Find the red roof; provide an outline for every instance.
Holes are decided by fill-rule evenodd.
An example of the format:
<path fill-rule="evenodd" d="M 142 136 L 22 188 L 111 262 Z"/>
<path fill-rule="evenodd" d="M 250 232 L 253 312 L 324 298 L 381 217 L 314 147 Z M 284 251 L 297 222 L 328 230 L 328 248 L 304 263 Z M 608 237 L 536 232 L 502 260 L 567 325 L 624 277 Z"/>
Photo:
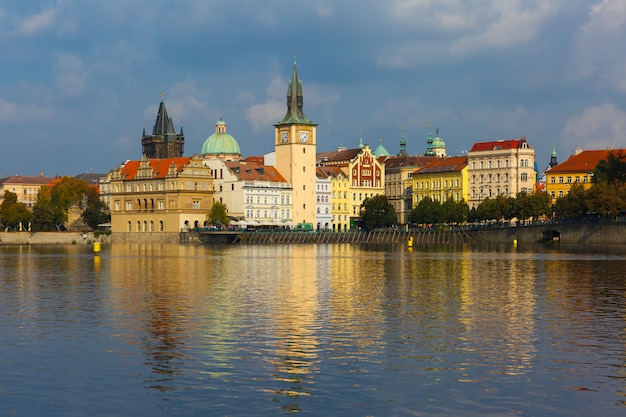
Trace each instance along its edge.
<path fill-rule="evenodd" d="M 180 172 L 183 167 L 189 164 L 191 157 L 180 157 L 176 158 L 150 159 L 149 160 L 150 165 L 154 173 L 154 178 L 165 178 L 168 172 L 169 168 L 172 164 L 176 165 L 177 171 Z M 135 178 L 141 162 L 142 161 L 136 160 L 126 162 L 122 169 L 122 175 L 125 180 L 131 180 Z"/>
<path fill-rule="evenodd" d="M 470 152 L 489 151 L 499 150 L 506 149 L 512 149 L 521 148 L 523 143 L 527 143 L 525 137 L 520 139 L 506 140 L 501 140 L 486 142 L 475 142 Z"/>
<path fill-rule="evenodd" d="M 607 158 L 610 151 L 616 156 L 619 151 L 626 151 L 621 149 L 616 149 L 614 150 L 589 150 L 580 152 L 576 155 L 572 155 L 564 162 L 557 165 L 549 170 L 548 173 L 585 172 L 589 172 L 593 170 L 599 162 L 599 161 Z"/>

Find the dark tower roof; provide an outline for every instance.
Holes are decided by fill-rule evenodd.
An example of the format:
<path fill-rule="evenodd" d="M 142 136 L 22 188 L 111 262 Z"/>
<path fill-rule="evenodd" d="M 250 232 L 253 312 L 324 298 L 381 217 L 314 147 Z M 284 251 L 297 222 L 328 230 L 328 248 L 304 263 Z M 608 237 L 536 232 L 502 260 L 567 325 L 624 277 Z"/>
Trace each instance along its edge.
<path fill-rule="evenodd" d="M 161 102 L 159 108 L 154 126 L 152 136 L 167 136 L 172 135 L 175 137 L 176 135 L 172 120 L 168 115 L 164 102 Z"/>
<path fill-rule="evenodd" d="M 287 112 L 283 119 L 277 124 L 290 124 L 294 123 L 303 124 L 316 124 L 305 117 L 303 110 L 303 97 L 301 81 L 298 77 L 295 56 L 294 61 L 292 78 L 289 81 L 287 97 Z"/>

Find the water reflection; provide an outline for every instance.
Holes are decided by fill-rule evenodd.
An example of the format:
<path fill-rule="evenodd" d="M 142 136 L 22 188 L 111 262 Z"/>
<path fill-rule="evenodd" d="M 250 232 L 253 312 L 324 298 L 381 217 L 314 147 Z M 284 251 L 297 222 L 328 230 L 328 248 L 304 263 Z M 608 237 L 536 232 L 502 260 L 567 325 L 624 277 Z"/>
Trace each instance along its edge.
<path fill-rule="evenodd" d="M 135 404 L 132 415 L 239 415 L 302 412 L 314 415 L 480 415 L 489 414 L 556 415 L 594 412 L 612 416 L 624 411 L 626 287 L 623 276 L 626 257 L 619 253 L 587 253 L 556 248 L 442 246 L 408 250 L 401 246 L 315 245 L 237 246 L 125 245 L 109 246 L 97 257 L 84 247 L 0 247 L 0 346 L 3 350 L 5 375 L 0 377 L 0 415 L 35 415 L 53 398 L 58 409 L 49 409 L 47 415 L 69 415 L 71 404 L 90 416 L 119 414 L 121 404 Z"/>

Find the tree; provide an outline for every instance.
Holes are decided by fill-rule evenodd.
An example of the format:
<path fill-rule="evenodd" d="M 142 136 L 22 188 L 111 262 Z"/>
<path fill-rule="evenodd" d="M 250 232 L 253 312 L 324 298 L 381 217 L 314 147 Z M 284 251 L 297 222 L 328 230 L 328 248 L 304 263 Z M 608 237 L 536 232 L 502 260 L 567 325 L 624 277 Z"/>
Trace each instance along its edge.
<path fill-rule="evenodd" d="M 397 218 L 394 207 L 388 202 L 386 195 L 378 195 L 373 197 L 369 197 L 364 200 L 361 206 L 361 217 L 363 228 L 366 230 L 372 230 L 376 228 L 392 226 L 397 224 Z"/>
<path fill-rule="evenodd" d="M 207 216 L 207 222 L 214 224 L 219 224 L 228 225 L 230 221 L 227 215 L 228 212 L 226 204 L 215 202 L 211 208 L 211 209 Z"/>
<path fill-rule="evenodd" d="M 411 223 L 416 224 L 437 224 L 441 222 L 441 213 L 442 211 L 441 204 L 432 200 L 430 197 L 424 197 L 412 211 L 411 210 L 410 219 Z"/>
<path fill-rule="evenodd" d="M 600 160 L 593 171 L 593 175 L 592 180 L 594 184 L 605 183 L 611 184 L 616 183 L 626 183 L 626 153 L 621 149 L 615 152 L 609 151 L 608 150 L 606 159 Z"/>
<path fill-rule="evenodd" d="M 86 224 L 93 229 L 98 229 L 99 225 L 105 223 L 109 222 L 111 217 L 110 214 L 109 209 L 106 204 L 102 200 L 98 200 L 91 204 L 88 204 L 87 208 L 83 211 L 82 216 L 85 223 Z"/>
<path fill-rule="evenodd" d="M 0 219 L 7 230 L 20 230 L 24 228 L 27 229 L 32 218 L 32 214 L 25 203 L 21 203 L 17 201 L 17 194 L 7 190 L 5 193 L 4 199 L 0 207 Z"/>
<path fill-rule="evenodd" d="M 467 220 L 469 212 L 469 207 L 464 200 L 459 201 L 455 201 L 452 199 L 447 199 L 441 206 L 441 217 L 440 222 L 444 222 L 448 224 L 454 224 L 463 223 Z"/>
<path fill-rule="evenodd" d="M 37 201 L 33 207 L 33 214 L 32 227 L 33 231 L 49 231 L 60 230 L 67 216 L 63 210 L 58 205 L 53 203 L 50 188 L 44 185 L 39 190 L 37 196 Z"/>

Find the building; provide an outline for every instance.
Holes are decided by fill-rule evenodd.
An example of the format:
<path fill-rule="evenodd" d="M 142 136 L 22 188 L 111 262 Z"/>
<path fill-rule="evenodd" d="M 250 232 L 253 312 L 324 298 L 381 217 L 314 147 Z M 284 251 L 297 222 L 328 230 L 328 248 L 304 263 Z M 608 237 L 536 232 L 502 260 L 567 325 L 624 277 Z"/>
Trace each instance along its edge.
<path fill-rule="evenodd" d="M 215 126 L 215 132 L 206 139 L 203 144 L 200 155 L 205 159 L 214 158 L 225 160 L 237 161 L 241 159 L 241 153 L 239 145 L 235 138 L 227 132 L 226 125 L 221 115 Z"/>
<path fill-rule="evenodd" d="M 438 158 L 434 161 L 420 168 L 412 173 L 414 205 L 415 206 L 422 200 L 427 197 L 434 201 L 441 203 L 451 199 L 457 202 L 468 200 L 468 156 Z"/>
<path fill-rule="evenodd" d="M 330 179 L 330 229 L 333 231 L 347 231 L 350 227 L 350 215 L 351 211 L 350 198 L 350 182 L 349 177 L 339 166 L 317 166 L 318 177 L 322 176 Z M 321 207 L 325 207 L 324 203 Z"/>
<path fill-rule="evenodd" d="M 291 199 L 292 193 L 291 186 L 274 167 L 261 165 L 253 161 L 227 161 L 217 158 L 203 160 L 204 165 L 210 167 L 214 176 L 214 200 L 226 205 L 228 215 L 235 225 L 248 226 L 281 227 L 291 227 Z"/>
<path fill-rule="evenodd" d="M 5 191 L 9 191 L 16 194 L 18 203 L 23 203 L 31 209 L 37 201 L 37 197 L 39 190 L 42 186 L 51 186 L 58 177 L 44 177 L 42 172 L 39 176 L 27 176 L 15 175 L 3 178 L 0 178 L 0 204 L 4 199 Z"/>
<path fill-rule="evenodd" d="M 354 227 L 354 223 L 360 218 L 360 213 L 361 205 L 365 199 L 385 194 L 385 171 L 383 163 L 376 158 L 368 145 L 363 145 L 363 147 L 352 149 L 339 148 L 336 152 L 325 152 L 317 154 L 318 165 L 323 166 L 329 166 L 341 168 L 348 179 L 348 184 L 349 188 L 348 193 L 349 200 L 348 204 L 350 219 L 350 228 Z"/>
<path fill-rule="evenodd" d="M 437 156 L 408 156 L 405 151 L 404 155 L 392 156 L 382 159 L 385 167 L 385 194 L 390 204 L 393 206 L 397 216 L 399 224 L 408 224 L 410 214 L 413 208 L 413 181 L 412 176 L 415 171 L 424 166 L 439 159 Z"/>
<path fill-rule="evenodd" d="M 468 205 L 472 208 L 477 207 L 485 198 L 494 198 L 499 195 L 515 197 L 519 192 L 534 192 L 536 180 L 535 163 L 535 152 L 529 145 L 524 137 L 518 139 L 508 140 L 501 140 L 486 142 L 475 142 L 468 154 L 469 195 Z"/>
<path fill-rule="evenodd" d="M 424 153 L 425 157 L 426 156 L 446 157 L 446 147 L 445 143 L 442 138 L 439 137 L 439 130 L 440 129 L 436 128 L 436 133 L 435 138 L 432 138 L 430 131 L 429 133 L 427 143 L 427 149 Z"/>
<path fill-rule="evenodd" d="M 592 184 L 593 171 L 601 160 L 606 159 L 611 152 L 616 156 L 619 151 L 625 151 L 620 149 L 610 150 L 596 150 L 578 151 L 572 155 L 565 161 L 550 168 L 546 173 L 546 191 L 550 197 L 551 203 L 554 204 L 557 198 L 563 197 L 569 194 L 571 187 L 576 184 L 582 184 L 584 189 L 590 188 Z"/>
<path fill-rule="evenodd" d="M 145 241 L 148 234 L 152 235 L 153 240 L 178 241 L 180 231 L 203 226 L 213 202 L 213 172 L 203 164 L 203 160 L 198 156 L 174 158 L 148 159 L 145 155 L 139 160 L 128 161 L 109 172 L 104 181 L 111 203 L 111 229 L 114 240 L 122 240 L 131 241 L 139 239 Z"/>
<path fill-rule="evenodd" d="M 291 211 L 293 224 L 304 223 L 314 223 L 316 219 L 316 132 L 317 124 L 308 119 L 303 112 L 303 102 L 302 83 L 298 77 L 296 63 L 294 58 L 292 77 L 289 82 L 287 97 L 287 112 L 283 119 L 275 125 L 275 166 L 291 186 L 293 190 Z"/>
<path fill-rule="evenodd" d="M 176 134 L 174 128 L 171 117 L 169 117 L 164 102 L 160 102 L 158 111 L 155 123 L 153 127 L 152 135 L 147 135 L 144 127 L 142 138 L 142 153 L 149 158 L 177 158 L 183 156 L 184 146 L 184 136 L 182 126 L 179 134 Z"/>
<path fill-rule="evenodd" d="M 326 170 L 321 167 L 316 167 L 316 174 L 317 178 L 316 185 L 316 228 L 319 230 L 329 230 L 331 227 L 332 216 L 331 211 L 332 182 L 333 178 L 332 171 L 332 167 Z"/>

